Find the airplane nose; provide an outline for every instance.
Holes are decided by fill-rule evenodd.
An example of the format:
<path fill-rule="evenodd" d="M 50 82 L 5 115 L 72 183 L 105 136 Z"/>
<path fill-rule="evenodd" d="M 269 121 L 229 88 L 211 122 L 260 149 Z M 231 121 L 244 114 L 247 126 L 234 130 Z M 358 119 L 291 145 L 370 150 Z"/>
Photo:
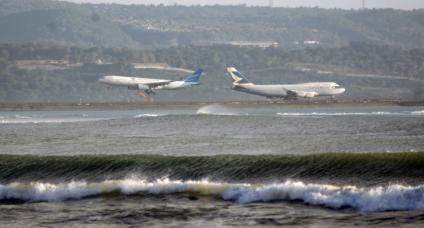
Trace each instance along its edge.
<path fill-rule="evenodd" d="M 97 80 L 100 82 L 105 82 L 106 80 L 106 78 L 104 76 L 100 78 Z"/>
<path fill-rule="evenodd" d="M 340 93 L 343 93 L 347 90 L 345 88 L 341 88 L 339 89 Z"/>

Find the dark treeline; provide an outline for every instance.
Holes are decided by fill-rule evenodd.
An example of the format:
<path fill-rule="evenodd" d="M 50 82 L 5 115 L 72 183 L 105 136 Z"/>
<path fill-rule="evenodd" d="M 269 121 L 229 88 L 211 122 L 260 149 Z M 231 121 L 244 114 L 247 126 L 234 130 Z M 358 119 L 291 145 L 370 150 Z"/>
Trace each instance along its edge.
<path fill-rule="evenodd" d="M 241 66 L 246 69 L 268 68 L 286 65 L 291 63 L 318 64 L 343 67 L 351 69 L 358 73 L 367 73 L 397 75 L 418 78 L 424 78 L 424 49 L 404 49 L 397 47 L 364 43 L 352 43 L 348 46 L 340 48 L 308 48 L 300 50 L 288 50 L 281 48 L 241 48 L 228 45 L 219 45 L 203 47 L 196 46 L 173 47 L 164 49 L 142 50 L 119 49 L 109 48 L 90 48 L 36 45 L 32 44 L 22 45 L 5 44 L 0 46 L 0 58 L 4 61 L 14 62 L 20 60 L 63 60 L 72 63 L 82 63 L 87 64 L 101 62 L 117 64 L 146 63 L 167 63 L 172 66 L 190 68 L 202 67 L 211 69 L 222 68 L 229 66 Z"/>

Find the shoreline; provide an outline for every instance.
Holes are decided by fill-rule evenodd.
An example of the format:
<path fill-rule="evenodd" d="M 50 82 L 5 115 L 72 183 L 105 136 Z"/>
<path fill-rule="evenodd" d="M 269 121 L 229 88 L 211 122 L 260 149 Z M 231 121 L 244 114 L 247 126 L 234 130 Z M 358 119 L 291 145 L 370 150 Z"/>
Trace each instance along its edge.
<path fill-rule="evenodd" d="M 280 100 L 267 100 L 245 101 L 207 101 L 203 102 L 199 101 L 191 102 L 185 101 L 169 102 L 171 101 L 151 102 L 87 102 L 83 103 L 73 102 L 30 102 L 8 103 L 0 103 L 0 111 L 57 111 L 100 110 L 130 110 L 147 108 L 176 107 L 189 106 L 187 107 L 210 105 L 214 104 L 230 106 L 266 106 L 270 105 L 281 106 L 307 107 L 320 106 L 424 106 L 424 100 L 292 100 L 288 101 Z"/>

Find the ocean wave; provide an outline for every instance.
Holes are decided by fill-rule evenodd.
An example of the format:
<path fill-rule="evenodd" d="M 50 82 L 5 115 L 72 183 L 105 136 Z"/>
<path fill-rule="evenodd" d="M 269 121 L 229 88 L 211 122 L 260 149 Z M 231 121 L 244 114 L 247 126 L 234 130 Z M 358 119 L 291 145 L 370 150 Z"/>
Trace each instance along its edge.
<path fill-rule="evenodd" d="M 246 113 L 240 113 L 235 110 L 232 109 L 218 104 L 213 104 L 211 105 L 207 105 L 200 108 L 196 111 L 196 114 L 205 115 L 215 115 L 232 116 L 245 115 L 249 115 Z"/>
<path fill-rule="evenodd" d="M 287 181 L 286 182 L 256 187 L 242 187 L 229 189 L 223 193 L 224 200 L 232 200 L 241 203 L 264 202 L 269 202 L 281 200 L 298 201 L 312 205 L 318 205 L 336 209 L 347 207 L 355 209 L 364 212 L 395 211 L 416 210 L 420 210 L 424 209 L 424 186 L 411 186 L 395 185 L 381 186 L 366 188 L 361 188 L 354 186 L 342 186 L 315 184 L 308 184 L 303 182 Z"/>
<path fill-rule="evenodd" d="M 31 119 L 34 117 L 29 116 L 17 115 L 15 115 L 15 118 L 20 119 Z"/>
<path fill-rule="evenodd" d="M 391 115 L 395 116 L 404 115 L 424 115 L 424 110 L 420 111 L 414 111 L 394 112 L 381 111 L 369 112 L 283 112 L 285 113 L 280 112 L 276 113 L 276 115 L 281 116 L 358 116 L 373 115 L 377 116 L 382 115 L 386 115 L 390 116 Z"/>
<path fill-rule="evenodd" d="M 17 115 L 12 115 L 0 116 L 0 123 L 5 124 L 26 124 L 57 123 L 80 122 L 84 122 L 99 121 L 111 119 L 112 118 L 98 117 L 91 117 L 87 114 L 74 114 L 58 116 L 41 114 L 31 114 L 25 115 L 15 114 Z"/>
<path fill-rule="evenodd" d="M 138 118 L 151 117 L 157 117 L 161 115 L 157 114 L 151 114 L 148 113 L 144 114 L 139 114 L 134 116 L 134 118 Z"/>
<path fill-rule="evenodd" d="M 187 193 L 192 193 L 204 195 L 217 195 L 221 193 L 232 186 L 245 186 L 241 184 L 231 184 L 210 182 L 206 180 L 198 181 L 190 181 L 170 180 L 166 178 L 157 180 L 153 182 L 149 182 L 145 180 L 136 178 L 127 178 L 120 180 L 108 180 L 100 182 L 72 181 L 65 183 L 31 182 L 27 183 L 21 182 L 16 182 L 5 185 L 0 185 L 0 201 L 9 201 L 38 202 L 43 201 L 52 202 L 84 198 L 98 195 L 114 193 L 130 195 L 133 194 L 164 194 Z"/>
<path fill-rule="evenodd" d="M 0 182 L 11 182 L 25 180 L 34 181 L 79 179 L 100 180 L 107 178 L 121 178 L 130 173 L 135 173 L 154 179 L 166 176 L 175 179 L 187 180 L 207 178 L 213 180 L 236 182 L 267 181 L 283 180 L 289 178 L 327 179 L 339 183 L 359 179 L 363 183 L 368 184 L 398 181 L 409 181 L 406 183 L 421 183 L 424 175 L 424 153 L 416 152 L 406 152 L 404 153 L 333 153 L 309 155 L 260 155 L 256 156 L 238 155 L 194 156 L 186 156 L 180 157 L 153 155 L 100 155 L 60 156 L 0 155 Z"/>
<path fill-rule="evenodd" d="M 412 111 L 411 114 L 416 115 L 424 115 L 424 110 L 420 110 L 416 111 Z"/>
<path fill-rule="evenodd" d="M 0 123 L 3 124 L 34 124 L 55 123 L 68 123 L 83 122 L 102 121 L 111 119 L 109 118 L 18 118 L 16 119 L 12 118 L 9 118 L 5 119 L 0 119 Z"/>
<path fill-rule="evenodd" d="M 355 112 L 336 112 L 332 113 L 318 112 L 309 112 L 311 113 L 303 112 L 296 113 L 294 112 L 290 112 L 284 113 L 278 112 L 280 113 L 276 113 L 276 115 L 283 116 L 341 116 L 360 115 L 376 115 L 376 113 Z"/>
<path fill-rule="evenodd" d="M 342 186 L 308 183 L 288 180 L 284 182 L 265 185 L 255 185 L 244 183 L 233 183 L 211 182 L 206 180 L 196 181 L 188 181 L 161 179 L 151 182 L 136 178 L 128 178 L 120 180 L 108 180 L 101 182 L 72 181 L 67 183 L 58 183 L 58 184 L 42 182 L 18 183 L 12 183 L 5 185 L 0 185 L 0 201 L 37 202 L 43 201 L 50 202 L 69 200 L 74 200 L 114 193 L 127 195 L 142 194 L 165 195 L 183 193 L 208 196 L 217 196 L 225 200 L 243 203 L 285 201 L 300 201 L 309 205 L 317 205 L 337 209 L 348 207 L 363 212 L 418 210 L 424 209 L 424 185 L 414 186 L 393 185 L 364 188 L 353 186 Z"/>

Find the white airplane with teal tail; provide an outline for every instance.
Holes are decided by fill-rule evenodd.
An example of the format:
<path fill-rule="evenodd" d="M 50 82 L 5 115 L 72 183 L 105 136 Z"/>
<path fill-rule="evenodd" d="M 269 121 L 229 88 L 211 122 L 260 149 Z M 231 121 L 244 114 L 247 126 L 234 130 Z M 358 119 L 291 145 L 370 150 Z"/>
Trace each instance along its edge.
<path fill-rule="evenodd" d="M 104 76 L 99 79 L 100 82 L 110 85 L 117 86 L 124 86 L 131 90 L 140 90 L 139 95 L 144 96 L 152 94 L 155 94 L 157 90 L 175 90 L 189 87 L 201 84 L 199 81 L 202 74 L 203 70 L 199 69 L 191 75 L 184 80 L 178 81 L 169 80 L 165 79 L 143 78 L 138 77 L 120 76 L 114 75 Z"/>
<path fill-rule="evenodd" d="M 319 96 L 334 96 L 345 92 L 345 88 L 339 87 L 341 86 L 334 82 L 313 82 L 297 84 L 277 84 L 261 85 L 257 85 L 251 82 L 244 76 L 234 67 L 228 67 L 227 70 L 228 75 L 233 79 L 232 89 L 238 91 L 267 97 L 268 98 L 279 98 L 288 99 L 307 98 L 311 98 Z"/>

